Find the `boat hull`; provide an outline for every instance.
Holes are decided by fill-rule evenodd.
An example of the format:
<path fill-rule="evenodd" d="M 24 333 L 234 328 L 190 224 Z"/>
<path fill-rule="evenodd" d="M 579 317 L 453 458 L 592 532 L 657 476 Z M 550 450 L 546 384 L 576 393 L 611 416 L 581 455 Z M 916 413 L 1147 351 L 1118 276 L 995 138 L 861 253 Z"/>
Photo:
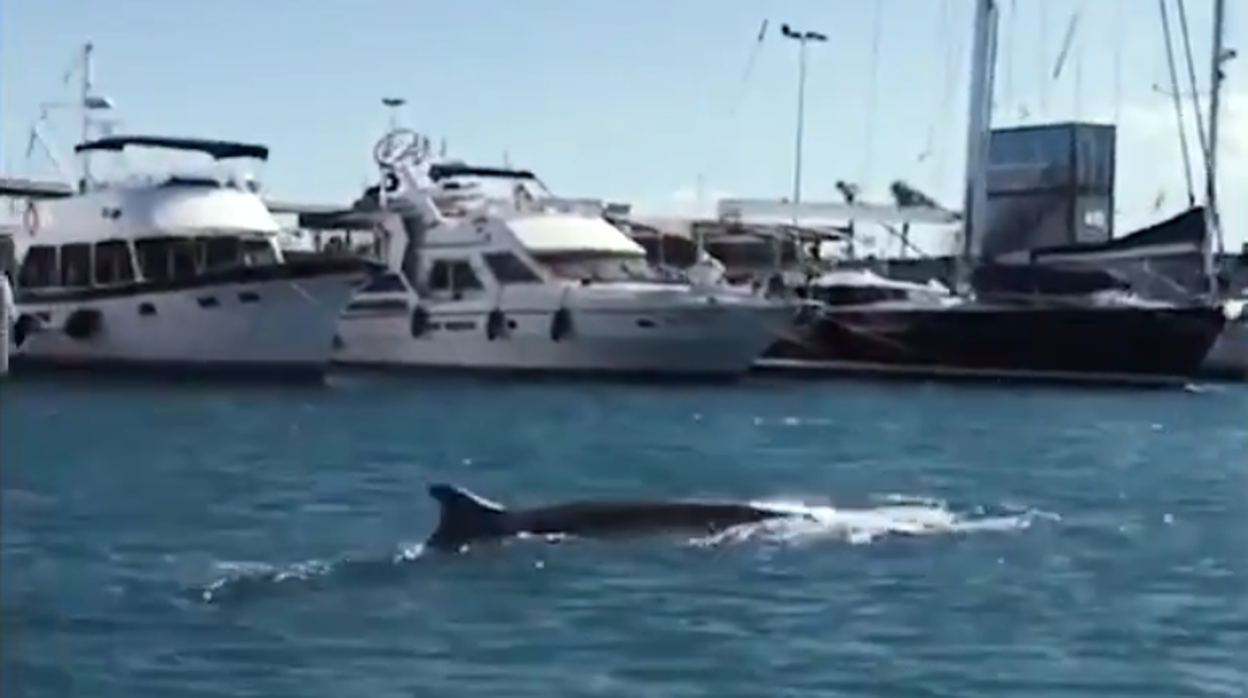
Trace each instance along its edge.
<path fill-rule="evenodd" d="M 432 309 L 429 319 L 431 330 L 416 338 L 411 332 L 410 310 L 346 314 L 339 329 L 343 344 L 335 355 L 335 363 L 343 366 L 409 370 L 427 370 L 524 375 L 581 375 L 601 377 L 723 379 L 741 377 L 772 342 L 792 312 L 780 306 L 745 306 L 727 303 L 670 308 L 604 308 L 572 310 L 572 332 L 557 341 L 551 338 L 553 310 L 511 310 L 505 313 L 508 330 L 493 340 L 487 336 L 488 312 Z"/>
<path fill-rule="evenodd" d="M 190 288 L 136 289 L 134 293 L 71 298 L 61 300 L 32 298 L 18 304 L 20 314 L 37 320 L 11 356 L 11 370 L 15 376 L 69 372 L 100 376 L 127 376 L 228 378 L 281 381 L 323 381 L 330 363 L 339 317 L 368 271 L 366 266 L 324 264 L 292 271 L 247 274 L 247 281 L 210 280 Z M 71 316 L 85 312 L 96 316 L 97 328 L 86 336 L 71 330 Z"/>
<path fill-rule="evenodd" d="M 876 371 L 884 373 L 960 377 L 987 377 L 1090 382 L 1184 382 L 1196 376 L 1227 320 L 1217 308 L 1055 307 L 1024 307 L 969 305 L 944 308 L 898 309 L 839 308 L 826 310 L 819 318 L 767 351 L 773 367 L 823 361 L 829 369 Z"/>
<path fill-rule="evenodd" d="M 1209 353 L 1201 369 L 1201 375 L 1212 379 L 1241 380 L 1248 379 L 1248 320 L 1241 318 L 1234 322 L 1228 323 Z"/>

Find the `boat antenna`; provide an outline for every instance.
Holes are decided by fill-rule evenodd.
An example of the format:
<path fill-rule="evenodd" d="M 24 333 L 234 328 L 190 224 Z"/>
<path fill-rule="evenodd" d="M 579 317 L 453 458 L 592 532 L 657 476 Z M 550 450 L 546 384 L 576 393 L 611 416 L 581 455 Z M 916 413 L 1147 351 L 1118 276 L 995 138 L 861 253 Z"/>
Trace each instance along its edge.
<path fill-rule="evenodd" d="M 399 111 L 407 102 L 406 98 L 394 97 L 386 97 L 381 100 L 383 105 L 386 107 L 389 113 L 389 129 L 391 132 L 399 130 Z"/>

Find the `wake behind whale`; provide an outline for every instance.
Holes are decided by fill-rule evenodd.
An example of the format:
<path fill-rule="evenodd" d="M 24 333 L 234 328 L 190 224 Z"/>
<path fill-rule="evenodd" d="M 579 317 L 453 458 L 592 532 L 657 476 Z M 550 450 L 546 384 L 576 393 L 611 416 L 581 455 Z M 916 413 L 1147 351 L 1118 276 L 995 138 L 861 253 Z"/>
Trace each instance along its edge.
<path fill-rule="evenodd" d="M 1056 515 L 1012 505 L 955 509 L 940 501 L 915 497 L 889 495 L 873 498 L 874 505 L 846 508 L 824 504 L 809 504 L 793 500 L 762 500 L 735 504 L 768 512 L 757 519 L 724 526 L 726 518 L 716 518 L 711 526 L 655 526 L 625 527 L 625 532 L 601 535 L 593 531 L 586 537 L 599 538 L 621 535 L 665 534 L 678 545 L 692 549 L 746 546 L 785 547 L 836 544 L 869 545 L 893 539 L 1018 532 L 1029 528 L 1035 521 L 1058 520 Z M 219 562 L 213 582 L 186 590 L 193 600 L 210 604 L 226 604 L 299 593 L 395 584 L 429 573 L 440 574 L 446 555 L 429 555 L 435 544 L 418 543 L 401 546 L 386 553 L 276 564 L 263 562 Z M 560 541 L 579 536 L 575 531 L 511 532 L 484 538 L 501 544 L 509 540 L 531 542 Z M 494 508 L 502 506 L 471 495 Z M 514 564 L 514 560 L 501 560 L 499 564 Z M 671 502 L 681 507 L 692 502 Z M 616 504 L 638 505 L 636 501 Z"/>

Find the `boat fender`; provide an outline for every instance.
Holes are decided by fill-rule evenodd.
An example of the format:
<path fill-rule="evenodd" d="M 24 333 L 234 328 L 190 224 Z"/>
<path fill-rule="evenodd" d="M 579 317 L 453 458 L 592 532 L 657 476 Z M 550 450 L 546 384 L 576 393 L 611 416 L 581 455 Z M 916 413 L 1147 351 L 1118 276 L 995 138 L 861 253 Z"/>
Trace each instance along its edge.
<path fill-rule="evenodd" d="M 488 313 L 486 324 L 486 332 L 488 340 L 493 341 L 507 334 L 507 318 L 501 309 L 495 308 Z"/>
<path fill-rule="evenodd" d="M 18 349 L 22 347 L 32 333 L 38 329 L 39 323 L 37 318 L 28 314 L 22 314 L 18 318 L 13 327 L 13 346 Z"/>
<path fill-rule="evenodd" d="M 569 336 L 573 331 L 573 320 L 571 312 L 567 307 L 561 307 L 553 314 L 550 329 L 550 336 L 553 341 L 558 342 Z"/>
<path fill-rule="evenodd" d="M 417 305 L 413 309 L 410 321 L 410 333 L 413 338 L 420 338 L 426 333 L 429 323 L 429 313 L 423 306 Z"/>
<path fill-rule="evenodd" d="M 64 331 L 66 335 L 75 340 L 84 341 L 94 337 L 102 330 L 103 318 L 100 310 L 91 308 L 81 308 L 72 312 L 67 318 L 64 325 Z"/>

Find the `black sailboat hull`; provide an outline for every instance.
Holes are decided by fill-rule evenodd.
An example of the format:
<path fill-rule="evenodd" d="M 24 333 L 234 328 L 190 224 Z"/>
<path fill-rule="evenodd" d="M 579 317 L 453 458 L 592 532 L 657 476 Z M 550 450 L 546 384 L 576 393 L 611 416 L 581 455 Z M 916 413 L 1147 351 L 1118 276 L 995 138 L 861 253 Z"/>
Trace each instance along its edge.
<path fill-rule="evenodd" d="M 969 304 L 955 308 L 831 308 L 769 349 L 762 367 L 819 366 L 853 372 L 975 378 L 1009 378 L 1087 382 L 1130 382 L 1159 383 L 1185 381 L 1196 375 L 1227 321 L 1220 309 L 1207 307 L 1022 307 Z"/>

